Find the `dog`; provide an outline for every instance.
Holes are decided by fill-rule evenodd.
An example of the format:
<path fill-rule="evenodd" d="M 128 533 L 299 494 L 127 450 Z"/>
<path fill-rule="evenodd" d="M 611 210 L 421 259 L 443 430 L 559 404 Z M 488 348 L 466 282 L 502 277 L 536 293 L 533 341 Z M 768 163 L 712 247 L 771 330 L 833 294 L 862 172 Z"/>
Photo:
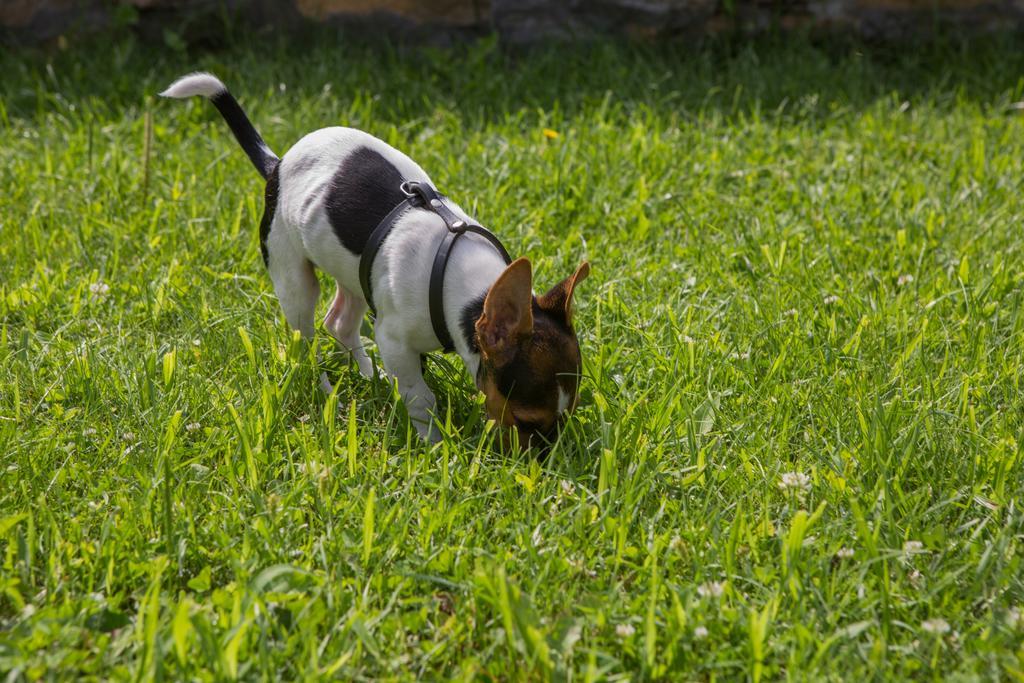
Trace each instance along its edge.
<path fill-rule="evenodd" d="M 484 396 L 486 413 L 510 436 L 515 429 L 520 444 L 549 443 L 578 402 L 582 358 L 572 322 L 574 293 L 591 269 L 586 261 L 543 295 L 534 295 L 530 260 L 521 257 L 507 264 L 503 247 L 482 228 L 449 245 L 435 301 L 429 301 L 436 252 L 451 230 L 477 224 L 460 207 L 439 195 L 424 170 L 405 154 L 367 133 L 344 126 L 319 129 L 301 138 L 281 159 L 272 152 L 223 82 L 210 73 L 198 72 L 179 78 L 160 95 L 171 98 L 203 96 L 214 104 L 266 183 L 264 212 L 260 225 L 260 247 L 277 297 L 289 325 L 311 341 L 320 289 L 316 269 L 336 280 L 336 293 L 323 322 L 326 329 L 351 355 L 363 376 L 373 377 L 373 366 L 359 335 L 363 315 L 375 304 L 374 336 L 385 371 L 394 377 L 411 422 L 423 439 L 436 442 L 441 437 L 434 421 L 435 398 L 422 377 L 421 355 L 441 348 L 446 335 Z M 380 228 L 387 234 L 360 281 L 360 266 L 368 244 Z M 423 202 L 411 203 L 411 186 L 425 193 Z M 410 205 L 382 228 L 397 207 L 409 199 Z"/>

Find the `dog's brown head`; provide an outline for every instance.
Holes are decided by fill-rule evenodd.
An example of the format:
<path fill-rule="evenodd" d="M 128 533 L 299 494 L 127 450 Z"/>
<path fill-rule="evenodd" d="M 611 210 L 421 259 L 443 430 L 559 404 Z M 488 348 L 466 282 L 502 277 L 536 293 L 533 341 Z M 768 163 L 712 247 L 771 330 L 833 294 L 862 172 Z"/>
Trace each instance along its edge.
<path fill-rule="evenodd" d="M 521 446 L 552 440 L 564 416 L 575 408 L 578 398 L 581 358 L 578 341 L 572 326 L 572 303 L 575 286 L 589 275 L 589 263 L 583 262 L 573 274 L 539 297 L 533 296 L 531 263 L 521 257 L 509 265 L 486 294 L 482 313 L 475 323 L 476 340 L 481 353 L 481 362 L 477 377 L 478 388 L 484 393 L 487 414 L 500 425 L 517 429 Z"/>

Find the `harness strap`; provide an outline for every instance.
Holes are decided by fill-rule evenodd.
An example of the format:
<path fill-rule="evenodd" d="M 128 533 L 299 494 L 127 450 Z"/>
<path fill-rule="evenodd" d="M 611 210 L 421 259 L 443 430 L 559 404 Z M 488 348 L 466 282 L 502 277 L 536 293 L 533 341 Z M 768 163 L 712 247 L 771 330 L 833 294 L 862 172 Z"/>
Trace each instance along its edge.
<path fill-rule="evenodd" d="M 371 234 L 361 254 L 359 266 L 359 278 L 364 297 L 372 315 L 376 317 L 376 308 L 373 301 L 372 294 L 371 271 L 373 262 L 381 246 L 400 216 L 413 206 L 417 206 L 420 202 L 419 198 L 408 194 L 407 198 L 394 207 L 381 221 Z"/>
<path fill-rule="evenodd" d="M 446 203 L 446 198 L 427 184 L 414 181 L 404 181 L 400 188 L 406 196 L 377 226 L 368 240 L 360 259 L 360 281 L 365 299 L 372 313 L 377 314 L 373 303 L 370 277 L 373 260 L 398 218 L 407 210 L 414 207 L 427 209 L 438 215 L 445 223 L 448 232 L 441 241 L 435 254 L 429 281 L 428 297 L 431 322 L 435 334 L 445 352 L 454 351 L 454 343 L 445 320 L 443 306 L 443 283 L 449 257 L 456 241 L 468 231 L 477 234 L 488 240 L 497 250 L 507 264 L 511 263 L 511 258 L 500 240 L 483 226 L 467 222 L 454 213 Z"/>

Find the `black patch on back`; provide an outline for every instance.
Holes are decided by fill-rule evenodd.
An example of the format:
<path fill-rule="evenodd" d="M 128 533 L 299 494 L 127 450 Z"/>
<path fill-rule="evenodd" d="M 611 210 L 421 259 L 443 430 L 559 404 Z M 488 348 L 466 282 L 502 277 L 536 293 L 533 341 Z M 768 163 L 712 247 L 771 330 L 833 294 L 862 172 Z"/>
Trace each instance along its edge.
<path fill-rule="evenodd" d="M 325 203 L 326 213 L 336 235 L 343 247 L 360 256 L 372 232 L 394 207 L 406 198 L 399 188 L 404 179 L 396 168 L 379 153 L 364 146 L 358 148 L 345 158 L 332 180 L 330 190 Z"/>
<path fill-rule="evenodd" d="M 279 175 L 278 170 L 279 166 L 275 166 L 268 177 L 265 190 L 265 209 L 260 224 L 260 248 L 265 266 L 268 265 L 268 252 L 266 244 L 276 210 L 279 190 Z"/>
<path fill-rule="evenodd" d="M 470 350 L 475 353 L 479 353 L 479 346 L 477 342 L 475 326 L 477 321 L 482 314 L 485 297 L 485 294 L 467 303 L 460 315 L 459 328 Z"/>

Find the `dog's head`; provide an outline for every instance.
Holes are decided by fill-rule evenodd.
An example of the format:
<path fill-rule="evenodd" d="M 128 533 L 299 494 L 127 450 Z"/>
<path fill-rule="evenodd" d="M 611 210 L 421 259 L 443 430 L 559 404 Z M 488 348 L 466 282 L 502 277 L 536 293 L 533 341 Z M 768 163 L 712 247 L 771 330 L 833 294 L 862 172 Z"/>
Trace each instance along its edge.
<path fill-rule="evenodd" d="M 487 414 L 501 426 L 517 429 L 522 447 L 552 440 L 562 419 L 576 407 L 581 369 L 580 347 L 572 325 L 572 303 L 575 286 L 589 275 L 589 263 L 583 262 L 573 274 L 539 297 L 533 295 L 531 263 L 521 257 L 509 265 L 486 294 L 482 313 L 475 323 L 476 339 L 482 356 L 476 384 L 484 394 Z"/>

